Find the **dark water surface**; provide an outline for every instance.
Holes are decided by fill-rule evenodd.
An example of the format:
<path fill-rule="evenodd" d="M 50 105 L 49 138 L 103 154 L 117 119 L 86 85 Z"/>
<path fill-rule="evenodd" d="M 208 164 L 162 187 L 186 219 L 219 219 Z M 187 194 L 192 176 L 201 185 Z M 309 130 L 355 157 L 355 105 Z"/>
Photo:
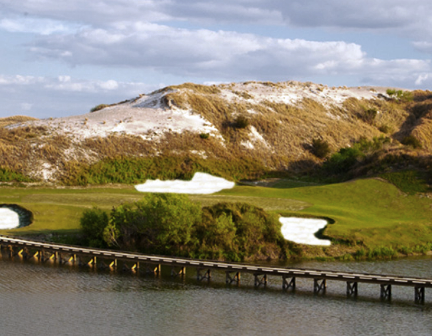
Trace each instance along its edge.
<path fill-rule="evenodd" d="M 268 288 L 253 289 L 253 278 L 249 275 L 243 275 L 240 287 L 224 285 L 224 273 L 214 272 L 211 283 L 196 283 L 194 269 L 188 269 L 186 279 L 171 279 L 168 268 L 164 269 L 161 277 L 118 274 L 107 271 L 96 271 L 69 266 L 60 266 L 48 263 L 42 265 L 35 262 L 11 261 L 4 257 L 0 261 L 0 335 L 229 335 L 432 335 L 432 289 L 426 289 L 426 304 L 415 305 L 413 288 L 393 287 L 393 297 L 391 302 L 380 302 L 379 297 L 379 285 L 359 284 L 359 298 L 347 299 L 345 295 L 345 283 L 329 281 L 326 295 L 316 295 L 312 293 L 313 281 L 309 279 L 298 279 L 298 288 L 295 293 L 281 291 L 281 278 L 270 277 Z M 432 278 L 432 258 L 423 258 L 381 262 L 351 262 L 347 263 L 327 262 L 307 262 L 293 265 L 297 267 L 396 274 Z"/>

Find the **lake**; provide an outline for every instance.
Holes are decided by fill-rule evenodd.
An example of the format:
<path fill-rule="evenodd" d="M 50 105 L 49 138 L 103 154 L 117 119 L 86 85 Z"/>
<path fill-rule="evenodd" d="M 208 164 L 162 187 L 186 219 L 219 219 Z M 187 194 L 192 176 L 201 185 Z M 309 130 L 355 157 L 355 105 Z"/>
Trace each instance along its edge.
<path fill-rule="evenodd" d="M 379 298 L 379 285 L 359 284 L 359 295 L 357 299 L 347 299 L 345 283 L 329 281 L 327 291 L 323 296 L 312 294 L 313 281 L 309 279 L 297 279 L 297 289 L 295 293 L 281 291 L 281 279 L 269 277 L 269 287 L 254 289 L 252 275 L 243 274 L 240 287 L 225 285 L 225 273 L 213 271 L 211 283 L 197 283 L 193 269 L 187 269 L 186 278 L 171 278 L 169 268 L 165 267 L 160 277 L 118 273 L 85 269 L 67 265 L 59 266 L 52 263 L 40 264 L 35 261 L 10 260 L 4 255 L 0 261 L 1 334 L 8 335 L 225 335 L 432 335 L 432 289 L 426 289 L 426 304 L 415 305 L 413 288 L 393 287 L 393 297 L 391 302 L 381 302 Z M 304 262 L 289 265 L 297 267 L 394 274 L 427 277 L 432 278 L 432 260 L 429 256 L 391 261 L 359 262 Z"/>

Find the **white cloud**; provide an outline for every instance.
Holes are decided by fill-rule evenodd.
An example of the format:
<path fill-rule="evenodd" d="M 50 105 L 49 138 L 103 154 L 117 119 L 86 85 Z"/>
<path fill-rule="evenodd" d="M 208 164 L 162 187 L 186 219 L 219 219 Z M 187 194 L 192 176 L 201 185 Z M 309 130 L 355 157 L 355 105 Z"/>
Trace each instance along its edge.
<path fill-rule="evenodd" d="M 32 18 L 22 17 L 15 17 L 11 18 L 5 18 L 0 20 L 0 28 L 9 32 L 17 33 L 31 33 L 43 35 L 50 35 L 56 33 L 72 33 L 82 28 L 78 25 L 74 24 L 66 24 L 59 21 L 52 20 L 46 19 Z"/>
<path fill-rule="evenodd" d="M 415 85 L 419 85 L 418 86 L 422 85 L 425 81 L 429 79 L 429 74 L 420 74 L 417 78 L 415 82 Z"/>
<path fill-rule="evenodd" d="M 295 78 L 307 78 L 313 76 L 344 75 L 360 76 L 369 80 L 385 81 L 386 80 L 398 82 L 407 77 L 413 86 L 419 73 L 429 72 L 430 68 L 429 62 L 424 60 L 406 59 L 383 60 L 374 58 L 369 58 L 358 44 L 339 41 L 318 42 L 301 39 L 278 39 L 226 31 L 214 31 L 203 29 L 196 30 L 180 29 L 163 25 L 138 22 L 134 23 L 120 22 L 109 29 L 85 29 L 75 34 L 40 37 L 31 47 L 31 51 L 37 58 L 60 59 L 72 65 L 98 65 L 116 67 L 148 68 L 181 76 L 194 76 L 204 78 L 212 78 L 217 81 L 251 79 L 280 81 Z M 105 88 L 115 88 L 115 82 L 101 84 Z"/>
<path fill-rule="evenodd" d="M 420 33 L 432 36 L 432 3 L 428 0 L 365 0 L 361 1 L 319 0 L 217 0 L 105 0 L 93 1 L 79 0 L 69 1 L 47 0 L 24 0 L 18 1 L 0 0 L 0 5 L 5 12 L 17 15 L 25 12 L 34 17 L 39 17 L 61 21 L 80 22 L 87 25 L 102 27 L 120 21 L 145 21 L 150 22 L 185 21 L 196 22 L 207 25 L 211 24 L 230 23 L 283 25 L 302 27 L 331 27 L 339 29 L 354 29 L 382 31 L 415 37 Z"/>

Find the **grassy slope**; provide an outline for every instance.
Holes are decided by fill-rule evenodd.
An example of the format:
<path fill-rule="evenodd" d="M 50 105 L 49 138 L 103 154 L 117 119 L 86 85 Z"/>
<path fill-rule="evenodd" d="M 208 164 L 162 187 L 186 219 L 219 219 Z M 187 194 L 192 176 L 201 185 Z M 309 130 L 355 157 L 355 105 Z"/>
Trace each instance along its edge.
<path fill-rule="evenodd" d="M 283 215 L 291 215 L 295 214 L 330 217 L 336 221 L 324 230 L 325 235 L 348 242 L 352 245 L 364 246 L 374 248 L 379 246 L 408 247 L 432 242 L 431 217 L 432 200 L 416 195 L 405 195 L 392 184 L 375 179 L 364 179 L 338 184 L 289 188 L 274 188 L 246 186 L 237 186 L 233 189 L 223 191 L 214 195 L 191 196 L 192 200 L 199 201 L 205 206 L 222 201 L 235 201 L 248 202 Z M 79 219 L 84 209 L 96 205 L 108 210 L 113 206 L 125 202 L 137 200 L 142 196 L 131 187 L 124 187 L 113 189 L 94 188 L 85 189 L 0 188 L 0 203 L 18 203 L 33 211 L 35 216 L 35 223 L 27 228 L 8 230 L 4 234 L 23 234 L 76 231 L 79 227 Z M 290 186 L 290 184 L 280 183 L 275 185 Z"/>
<path fill-rule="evenodd" d="M 417 195 L 407 195 L 402 193 L 392 184 L 375 179 L 366 179 L 344 183 L 310 187 L 281 189 L 254 187 L 251 191 L 250 187 L 238 187 L 232 190 L 221 192 L 227 195 L 245 195 L 258 194 L 262 197 L 270 197 L 287 198 L 310 202 L 314 205 L 302 211 L 310 215 L 330 217 L 335 220 L 334 224 L 328 226 L 324 234 L 334 238 L 363 243 L 367 246 L 372 247 L 383 245 L 398 245 L 405 246 L 432 241 L 431 221 L 432 211 L 432 201 L 427 198 L 422 198 Z M 292 215 L 292 212 L 278 212 L 284 215 Z"/>

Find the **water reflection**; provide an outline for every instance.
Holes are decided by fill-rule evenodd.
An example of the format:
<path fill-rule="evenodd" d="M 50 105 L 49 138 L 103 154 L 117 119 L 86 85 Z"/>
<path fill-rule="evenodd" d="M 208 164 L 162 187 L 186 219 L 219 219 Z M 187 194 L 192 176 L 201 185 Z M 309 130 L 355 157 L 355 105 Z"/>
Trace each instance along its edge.
<path fill-rule="evenodd" d="M 282 291 L 280 279 L 270 277 L 269 288 L 253 289 L 253 276 L 243 275 L 240 287 L 224 285 L 224 273 L 214 272 L 211 283 L 197 283 L 193 270 L 188 270 L 186 279 L 172 279 L 168 272 L 159 277 L 134 275 L 84 269 L 50 263 L 41 264 L 36 261 L 11 262 L 5 255 L 0 263 L 0 290 L 2 325 L 2 334 L 31 335 L 165 335 L 169 334 L 190 335 L 225 335 L 231 333 L 247 335 L 429 335 L 432 328 L 432 292 L 426 289 L 426 305 L 418 306 L 413 303 L 412 289 L 400 287 L 394 289 L 394 300 L 389 303 L 379 302 L 379 285 L 359 285 L 359 299 L 346 299 L 344 283 L 330 282 L 326 295 L 313 296 L 311 280 L 299 280 L 298 289 L 295 293 Z M 295 266 L 356 271 L 375 272 L 379 271 L 418 276 L 431 276 L 430 257 L 382 262 L 342 263 L 300 263 Z"/>

